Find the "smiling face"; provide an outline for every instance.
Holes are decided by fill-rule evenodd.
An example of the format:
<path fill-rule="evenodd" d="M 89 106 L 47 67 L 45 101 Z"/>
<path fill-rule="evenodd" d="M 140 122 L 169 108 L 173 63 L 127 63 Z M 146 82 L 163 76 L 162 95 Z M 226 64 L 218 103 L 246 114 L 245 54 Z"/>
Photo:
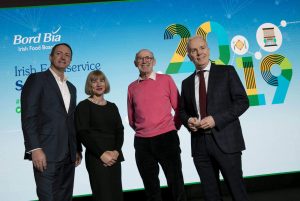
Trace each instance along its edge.
<path fill-rule="evenodd" d="M 51 63 L 52 69 L 53 67 L 55 71 L 64 72 L 65 69 L 69 66 L 71 61 L 72 55 L 70 48 L 65 45 L 58 45 L 53 52 L 49 57 Z"/>
<path fill-rule="evenodd" d="M 96 96 L 101 96 L 104 94 L 109 93 L 110 89 L 110 85 L 108 80 L 103 72 L 99 70 L 95 70 L 90 72 L 86 80 L 85 91 L 86 94 L 91 96 L 91 97 L 95 95 Z"/>
<path fill-rule="evenodd" d="M 91 86 L 92 94 L 96 96 L 100 96 L 104 94 L 106 91 L 106 83 L 104 79 L 99 77 L 97 77 L 92 80 L 91 81 Z"/>
<path fill-rule="evenodd" d="M 207 66 L 209 62 L 210 51 L 205 40 L 199 36 L 192 38 L 189 40 L 187 49 L 188 51 L 188 56 L 193 63 L 194 63 L 196 68 L 199 70 L 200 70 Z"/>
<path fill-rule="evenodd" d="M 142 50 L 137 53 L 136 56 L 134 63 L 137 68 L 139 69 L 140 75 L 142 78 L 146 78 L 150 76 L 153 71 L 153 68 L 156 63 L 156 61 L 152 52 L 148 50 L 144 49 L 146 50 Z"/>

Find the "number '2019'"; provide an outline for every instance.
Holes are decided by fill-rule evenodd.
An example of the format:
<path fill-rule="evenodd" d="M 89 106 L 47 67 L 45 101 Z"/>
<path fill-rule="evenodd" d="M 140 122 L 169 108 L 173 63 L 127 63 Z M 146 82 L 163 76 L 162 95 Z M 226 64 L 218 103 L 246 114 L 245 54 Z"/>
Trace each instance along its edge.
<path fill-rule="evenodd" d="M 260 65 L 261 74 L 264 80 L 270 85 L 277 87 L 271 104 L 282 104 L 284 102 L 292 76 L 292 65 L 288 58 L 279 54 L 271 54 L 262 58 Z M 170 24 L 165 30 L 164 39 L 173 39 L 173 36 L 178 35 L 181 37 L 178 45 L 167 68 L 166 73 L 171 74 L 190 72 L 194 71 L 194 66 L 191 61 L 183 62 L 187 54 L 186 48 L 188 39 L 191 35 L 189 31 L 185 26 L 178 24 Z M 196 35 L 199 35 L 206 39 L 208 34 L 212 32 L 217 35 L 219 52 L 219 57 L 214 62 L 217 64 L 221 64 L 225 65 L 229 63 L 230 57 L 230 48 L 227 34 L 224 28 L 219 24 L 213 21 L 209 21 L 202 24 L 197 28 Z M 246 90 L 249 100 L 251 106 L 256 106 L 265 105 L 266 103 L 264 94 L 259 94 L 256 85 L 256 81 L 252 56 L 236 58 L 236 63 L 239 68 L 243 69 L 246 86 Z M 276 64 L 281 68 L 281 75 L 276 76 L 271 73 L 271 67 Z"/>

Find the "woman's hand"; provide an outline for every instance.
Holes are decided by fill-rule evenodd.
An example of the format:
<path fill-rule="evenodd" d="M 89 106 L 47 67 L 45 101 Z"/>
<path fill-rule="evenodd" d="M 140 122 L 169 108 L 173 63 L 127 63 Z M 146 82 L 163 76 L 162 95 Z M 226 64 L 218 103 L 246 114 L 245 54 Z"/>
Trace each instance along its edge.
<path fill-rule="evenodd" d="M 101 160 L 104 164 L 104 166 L 111 166 L 116 163 L 115 155 L 114 151 L 105 151 L 100 157 Z"/>

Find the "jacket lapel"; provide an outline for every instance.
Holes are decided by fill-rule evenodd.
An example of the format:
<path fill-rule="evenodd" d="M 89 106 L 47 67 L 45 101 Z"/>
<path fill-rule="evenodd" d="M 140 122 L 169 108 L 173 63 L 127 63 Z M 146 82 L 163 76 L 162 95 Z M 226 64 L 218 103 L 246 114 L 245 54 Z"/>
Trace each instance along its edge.
<path fill-rule="evenodd" d="M 193 108 L 198 117 L 197 107 L 196 104 L 195 89 L 195 82 L 196 70 L 190 77 L 189 82 L 190 82 L 188 86 L 192 86 L 190 88 L 190 92 L 193 106 Z"/>
<path fill-rule="evenodd" d="M 67 81 L 67 85 L 70 93 L 70 103 L 68 111 L 68 114 L 71 114 L 74 109 L 75 109 L 76 105 L 76 97 L 75 97 L 76 95 L 69 81 Z"/>
<path fill-rule="evenodd" d="M 217 66 L 213 63 L 212 62 L 209 74 L 208 86 L 207 91 L 207 105 L 209 104 L 210 96 L 210 94 L 214 93 L 213 92 L 214 87 L 216 84 L 216 70 Z"/>

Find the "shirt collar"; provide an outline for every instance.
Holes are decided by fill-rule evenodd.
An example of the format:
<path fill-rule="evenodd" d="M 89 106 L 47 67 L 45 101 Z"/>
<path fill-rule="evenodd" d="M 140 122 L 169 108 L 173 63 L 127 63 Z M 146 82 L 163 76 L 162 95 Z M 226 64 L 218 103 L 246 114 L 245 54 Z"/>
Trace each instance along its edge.
<path fill-rule="evenodd" d="M 211 62 L 209 59 L 209 64 L 208 62 L 207 66 L 205 66 L 202 70 L 208 72 L 210 71 L 211 66 Z M 196 70 L 196 74 L 200 71 L 200 70 Z"/>
<path fill-rule="evenodd" d="M 156 73 L 154 72 L 152 72 L 148 78 L 146 79 L 149 79 L 156 80 Z M 145 79 L 144 79 L 139 76 L 138 81 L 139 83 L 140 81 L 147 80 Z"/>
<path fill-rule="evenodd" d="M 56 80 L 61 82 L 61 80 L 59 76 L 53 71 L 51 67 L 49 69 L 52 74 Z M 66 82 L 67 81 L 67 77 L 65 74 L 62 82 Z"/>

